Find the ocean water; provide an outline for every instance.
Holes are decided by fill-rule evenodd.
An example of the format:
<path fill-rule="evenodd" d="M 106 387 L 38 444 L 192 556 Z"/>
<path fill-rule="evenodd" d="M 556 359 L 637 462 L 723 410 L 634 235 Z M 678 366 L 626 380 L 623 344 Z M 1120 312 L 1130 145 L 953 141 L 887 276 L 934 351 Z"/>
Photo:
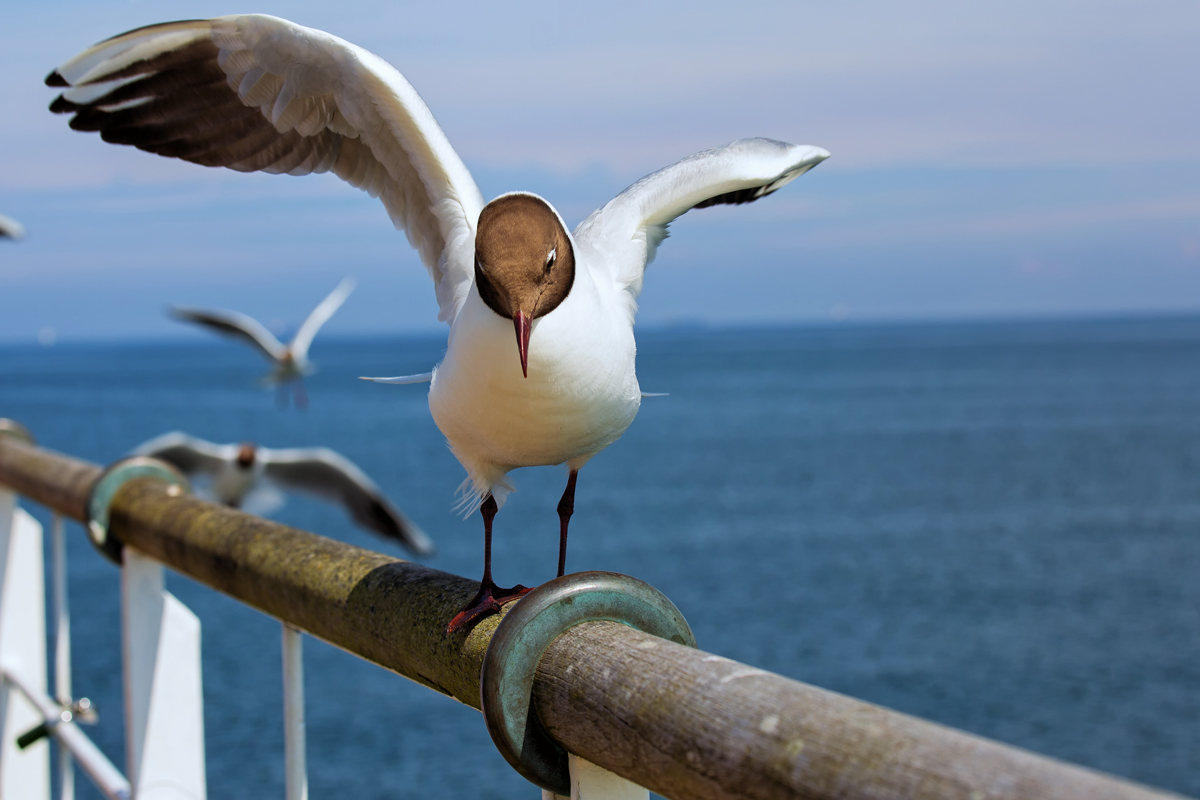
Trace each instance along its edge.
<path fill-rule="evenodd" d="M 675 600 L 707 650 L 837 691 L 1054 756 L 1181 792 L 1200 796 L 1200 318 L 639 332 L 639 373 L 643 389 L 671 395 L 647 400 L 629 433 L 581 471 L 567 568 L 617 570 L 644 578 Z M 45 446 L 104 463 L 152 436 L 176 428 L 219 442 L 251 439 L 273 447 L 327 444 L 359 463 L 438 543 L 431 566 L 476 578 L 482 567 L 481 523 L 449 512 L 463 474 L 429 417 L 423 387 L 371 386 L 355 376 L 423 372 L 440 358 L 444 338 L 316 342 L 309 411 L 279 410 L 257 383 L 264 366 L 238 345 L 129 344 L 0 349 L 0 414 L 23 421 Z M 310 638 L 305 649 L 311 796 L 536 798 L 494 750 L 478 713 Z M 185 578 L 172 575 L 168 587 L 202 618 L 208 780 L 211 798 L 281 797 L 283 784 L 279 624 Z M 75 686 L 96 701 L 102 716 L 93 738 L 123 766 L 117 575 L 73 525 L 69 528 Z M 499 582 L 534 584 L 554 576 L 561 470 L 544 468 L 515 472 L 516 492 L 497 518 L 495 568 Z M 297 498 L 274 516 L 283 522 L 399 555 L 399 550 L 356 530 L 334 508 Z M 81 777 L 80 798 L 97 796 Z"/>

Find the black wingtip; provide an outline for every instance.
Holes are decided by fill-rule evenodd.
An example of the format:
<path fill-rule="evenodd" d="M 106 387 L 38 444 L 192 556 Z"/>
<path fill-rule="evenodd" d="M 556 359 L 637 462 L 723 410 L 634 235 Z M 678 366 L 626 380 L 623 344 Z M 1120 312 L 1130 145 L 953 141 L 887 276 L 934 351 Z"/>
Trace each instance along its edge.
<path fill-rule="evenodd" d="M 700 209 L 722 204 L 740 205 L 753 202 L 772 193 L 775 190 L 767 190 L 762 185 L 734 191 L 712 197 L 696 204 L 693 208 Z"/>
<path fill-rule="evenodd" d="M 59 114 L 72 113 L 79 110 L 80 106 L 65 99 L 63 95 L 59 95 L 55 99 L 49 106 L 49 110 L 53 113 Z"/>
<path fill-rule="evenodd" d="M 46 86 L 57 88 L 63 88 L 71 86 L 56 69 L 46 77 L 44 82 Z"/>
<path fill-rule="evenodd" d="M 436 555 L 436 549 L 432 541 L 422 530 L 406 520 L 398 518 L 390 521 L 389 529 L 385 534 L 382 530 L 376 529 L 387 538 L 397 543 L 413 556 L 420 558 L 428 558 Z"/>
<path fill-rule="evenodd" d="M 436 546 L 425 532 L 393 508 L 394 515 L 387 526 L 390 530 L 385 535 L 393 539 L 415 556 L 422 558 L 428 558 L 436 555 Z"/>

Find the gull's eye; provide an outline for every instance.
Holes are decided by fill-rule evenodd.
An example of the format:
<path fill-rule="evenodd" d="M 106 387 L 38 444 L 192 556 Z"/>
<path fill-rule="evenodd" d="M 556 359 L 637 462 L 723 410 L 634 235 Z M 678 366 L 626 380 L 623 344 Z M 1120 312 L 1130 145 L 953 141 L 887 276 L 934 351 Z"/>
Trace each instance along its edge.
<path fill-rule="evenodd" d="M 556 247 L 550 251 L 550 252 L 545 263 L 545 268 L 548 272 L 552 268 L 555 262 L 556 258 Z"/>

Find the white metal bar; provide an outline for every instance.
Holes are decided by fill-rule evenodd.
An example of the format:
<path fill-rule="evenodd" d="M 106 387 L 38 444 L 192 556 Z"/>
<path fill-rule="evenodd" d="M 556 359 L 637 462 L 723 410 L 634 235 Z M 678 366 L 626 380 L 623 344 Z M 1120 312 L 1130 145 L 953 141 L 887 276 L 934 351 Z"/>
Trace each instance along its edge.
<path fill-rule="evenodd" d="M 306 765 L 306 734 L 303 674 L 303 635 L 299 630 L 287 624 L 282 624 L 282 637 L 284 708 L 286 800 L 307 800 L 308 792 Z"/>
<path fill-rule="evenodd" d="M 153 797 L 206 798 L 206 787 L 200 645 L 200 624 L 198 618 L 164 588 L 163 567 L 129 546 L 123 549 L 122 596 L 128 773 L 136 799 L 143 800 Z"/>
<path fill-rule="evenodd" d="M 60 704 L 70 703 L 73 697 L 71 668 L 70 623 L 67 588 L 66 553 L 63 519 L 60 514 L 55 513 L 52 518 L 52 586 L 53 608 L 55 619 L 54 694 Z M 65 747 L 58 747 L 59 800 L 75 800 L 74 772 L 70 750 Z"/>
<path fill-rule="evenodd" d="M 36 708 L 49 728 L 49 733 L 58 741 L 61 751 L 73 755 L 83 770 L 105 797 L 111 800 L 130 800 L 130 785 L 125 777 L 70 718 L 69 712 L 65 712 L 53 699 L 30 686 L 20 674 L 5 668 L 3 677 L 15 686 Z"/>
<path fill-rule="evenodd" d="M 56 513 L 52 519 L 53 597 L 55 620 L 55 663 L 54 667 L 55 683 L 55 697 L 62 703 L 69 702 L 72 698 L 71 652 L 70 643 L 70 623 L 67 592 L 66 553 L 62 516 Z"/>
<path fill-rule="evenodd" d="M 648 800 L 649 796 L 648 790 L 573 754 L 569 754 L 568 758 L 571 783 L 571 795 L 569 800 Z M 542 794 L 543 800 L 568 800 L 543 789 Z"/>
<path fill-rule="evenodd" d="M 46 686 L 46 633 L 44 567 L 41 524 L 17 506 L 15 493 L 0 489 L 0 661 L 22 677 L 28 685 L 44 693 Z M 43 722 L 42 716 L 23 693 L 6 679 L 0 690 L 0 797 L 27 800 L 50 800 L 50 751 L 44 742 L 20 750 L 16 744 L 16 737 Z"/>

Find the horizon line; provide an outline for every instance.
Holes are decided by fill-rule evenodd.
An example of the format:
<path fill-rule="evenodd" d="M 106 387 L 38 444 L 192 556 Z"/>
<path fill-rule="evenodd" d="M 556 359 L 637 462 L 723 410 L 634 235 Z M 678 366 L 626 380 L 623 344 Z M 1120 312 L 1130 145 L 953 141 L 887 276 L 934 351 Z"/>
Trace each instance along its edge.
<path fill-rule="evenodd" d="M 1200 308 L 1188 310 L 1139 310 L 1026 312 L 956 315 L 847 317 L 843 318 L 798 318 L 793 320 L 735 321 L 713 321 L 700 318 L 683 318 L 635 325 L 635 333 L 655 335 L 666 333 L 787 330 L 819 330 L 956 326 L 977 326 L 1045 324 L 1085 324 L 1157 322 L 1200 320 Z M 52 349 L 56 347 L 190 345 L 201 347 L 216 347 L 230 344 L 230 340 L 224 336 L 181 332 L 159 335 L 146 334 L 54 338 L 51 343 L 41 343 L 37 334 L 20 338 L 0 338 L 0 349 Z M 425 329 L 391 331 L 329 332 L 312 345 L 373 341 L 442 339 L 449 334 L 449 327 L 438 326 Z"/>

